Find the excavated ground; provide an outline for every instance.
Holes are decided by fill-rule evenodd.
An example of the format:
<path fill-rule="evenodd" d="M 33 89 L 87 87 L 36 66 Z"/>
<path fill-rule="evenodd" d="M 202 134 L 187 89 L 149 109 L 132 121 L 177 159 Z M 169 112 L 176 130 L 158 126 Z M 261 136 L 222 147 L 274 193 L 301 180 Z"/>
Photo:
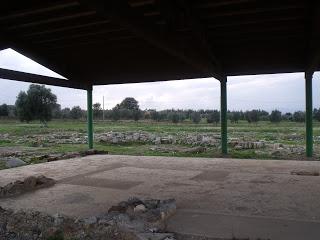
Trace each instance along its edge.
<path fill-rule="evenodd" d="M 319 175 L 320 167 L 320 162 L 312 161 L 257 160 L 191 158 L 182 158 L 100 155 L 90 156 L 7 169 L 0 172 L 0 186 L 19 179 L 38 174 L 55 179 L 57 183 L 51 187 L 42 189 L 15 197 L 0 199 L 0 206 L 5 208 L 38 210 L 51 214 L 60 213 L 75 217 L 89 217 L 106 211 L 113 205 L 122 200 L 135 196 L 143 199 L 150 198 L 167 199 L 172 198 L 176 199 L 178 209 L 176 215 L 169 221 L 168 230 L 184 234 L 217 238 L 224 238 L 277 239 L 316 239 L 320 234 L 320 179 Z"/>

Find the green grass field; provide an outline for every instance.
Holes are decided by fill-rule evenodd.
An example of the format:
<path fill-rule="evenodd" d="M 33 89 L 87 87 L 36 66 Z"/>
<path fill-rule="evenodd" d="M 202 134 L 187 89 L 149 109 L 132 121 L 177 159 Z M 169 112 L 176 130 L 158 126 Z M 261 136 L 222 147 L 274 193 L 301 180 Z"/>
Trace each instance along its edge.
<path fill-rule="evenodd" d="M 94 123 L 94 131 L 98 133 L 100 132 L 113 131 L 133 131 L 162 132 L 176 133 L 179 132 L 205 132 L 209 131 L 215 133 L 220 133 L 220 125 L 202 123 L 196 124 L 189 122 L 174 124 L 170 122 L 158 122 L 140 121 L 136 122 L 132 121 L 120 121 L 116 122 L 110 121 L 98 121 Z M 73 132 L 75 131 L 86 132 L 86 121 L 56 120 L 49 122 L 48 127 L 46 128 L 42 127 L 40 123 L 36 122 L 28 123 L 22 123 L 18 121 L 10 120 L 0 120 L 0 133 L 2 134 L 6 133 L 19 135 L 32 134 L 40 134 L 49 133 L 57 131 L 68 131 Z M 229 122 L 228 127 L 229 134 L 232 138 L 233 134 L 244 132 L 251 132 L 261 134 L 262 136 L 274 133 L 277 134 L 282 134 L 294 133 L 305 136 L 305 124 L 303 123 L 289 122 L 273 123 L 262 121 L 250 124 L 245 121 L 240 121 L 238 124 Z M 317 136 L 320 134 L 320 122 L 314 121 L 314 135 Z"/>
<path fill-rule="evenodd" d="M 42 127 L 40 123 L 34 122 L 28 124 L 10 120 L 0 120 L 0 146 L 2 152 L 8 149 L 17 149 L 37 155 L 42 154 L 63 153 L 79 151 L 87 149 L 86 143 L 78 144 L 56 144 L 36 146 L 30 145 L 29 141 L 19 141 L 20 138 L 24 138 L 31 135 L 47 135 L 59 133 L 68 134 L 79 133 L 86 134 L 86 121 L 68 121 L 56 120 L 49 122 L 48 127 Z M 277 124 L 266 122 L 259 122 L 253 125 L 243 121 L 236 124 L 229 123 L 228 130 L 228 137 L 231 139 L 243 139 L 247 141 L 257 141 L 262 140 L 271 143 L 280 143 L 289 146 L 295 146 L 304 147 L 305 137 L 305 123 L 283 122 Z M 118 132 L 124 132 L 141 131 L 155 133 L 166 133 L 171 135 L 175 135 L 183 132 L 192 134 L 203 133 L 212 133 L 216 135 L 220 134 L 220 125 L 203 123 L 197 124 L 187 122 L 176 124 L 165 122 L 121 121 L 117 122 L 107 121 L 98 121 L 94 123 L 94 133 L 102 133 L 111 131 Z M 199 157 L 221 157 L 220 150 L 218 147 L 208 147 L 206 152 L 199 153 L 159 152 L 150 150 L 152 144 L 133 143 L 117 144 L 110 144 L 95 142 L 95 148 L 99 150 L 106 150 L 111 154 L 146 155 L 178 156 Z M 230 147 L 229 150 L 229 157 L 242 158 L 248 158 L 271 159 L 286 158 L 286 156 L 272 156 L 267 151 L 257 151 L 253 149 L 249 149 L 238 151 Z M 320 122 L 314 122 L 315 150 L 315 159 L 319 159 L 320 153 L 319 145 L 320 139 Z M 299 158 L 303 160 L 304 156 L 301 155 L 297 156 L 288 156 L 288 158 Z M 7 134 L 11 137 L 8 141 L 4 135 Z"/>

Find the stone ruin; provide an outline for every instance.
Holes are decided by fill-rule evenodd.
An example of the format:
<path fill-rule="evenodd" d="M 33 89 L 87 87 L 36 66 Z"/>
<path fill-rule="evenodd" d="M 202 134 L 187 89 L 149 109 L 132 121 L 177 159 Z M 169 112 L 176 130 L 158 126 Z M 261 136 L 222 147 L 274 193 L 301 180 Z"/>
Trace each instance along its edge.
<path fill-rule="evenodd" d="M 220 141 L 220 136 L 209 133 L 190 133 L 180 132 L 176 134 L 164 133 L 153 133 L 142 131 L 136 131 L 120 132 L 108 131 L 110 132 L 98 133 L 95 134 L 95 140 L 102 143 L 110 143 L 115 144 L 139 142 L 141 143 L 162 144 L 182 144 L 191 145 L 214 146 L 218 146 Z M 35 147 L 41 147 L 50 146 L 54 144 L 83 144 L 87 143 L 87 135 L 84 133 L 58 133 L 46 134 L 39 134 L 20 136 L 18 137 L 13 135 L 5 134 L 0 134 L 0 140 L 19 144 L 23 143 Z"/>
<path fill-rule="evenodd" d="M 164 132 L 128 131 L 120 132 L 111 131 L 107 132 L 99 132 L 95 134 L 95 141 L 104 144 L 122 144 L 133 143 L 152 144 L 151 151 L 167 152 L 196 153 L 202 152 L 211 147 L 219 148 L 221 139 L 220 134 L 205 132 L 195 132 L 193 133 L 181 132 L 176 133 Z M 292 157 L 304 155 L 305 150 L 303 146 L 283 144 L 264 139 L 257 140 L 243 137 L 228 138 L 228 143 L 234 151 L 253 150 L 258 154 L 265 154 L 271 157 L 281 158 L 289 156 Z M 86 133 L 70 133 L 59 132 L 50 134 L 37 134 L 17 137 L 9 134 L 0 134 L 0 140 L 15 143 L 26 143 L 31 146 L 50 146 L 56 144 L 82 144 L 87 143 L 87 137 Z M 4 157 L 22 158 L 28 162 L 39 161 L 52 161 L 69 158 L 83 156 L 81 153 L 55 154 L 49 154 L 37 157 L 36 153 L 23 151 L 17 152 L 1 153 L 0 160 L 6 165 L 10 162 L 16 163 L 11 159 L 4 159 Z M 301 136 L 294 135 L 294 134 L 283 140 L 300 140 Z"/>
<path fill-rule="evenodd" d="M 230 145 L 234 147 L 235 150 L 250 149 L 259 149 L 264 148 L 266 147 L 266 143 L 263 141 L 242 141 L 238 139 L 231 139 L 229 142 Z"/>
<path fill-rule="evenodd" d="M 57 214 L 52 216 L 41 212 L 28 210 L 27 212 L 22 210 L 16 211 L 0 208 L 0 239 L 17 240 L 46 240 L 50 239 L 55 240 L 81 239 L 92 240 L 106 239 L 125 240 L 171 240 L 175 239 L 173 234 L 165 232 L 167 219 L 175 213 L 176 209 L 176 204 L 174 199 L 163 200 L 153 199 L 140 200 L 140 199 L 133 197 L 112 207 L 105 213 L 87 218 L 73 218 Z M 55 185 L 55 180 L 42 175 L 40 176 L 30 176 L 22 180 L 18 180 L 10 183 L 0 188 L 0 198 L 14 197 L 24 193 Z"/>
<path fill-rule="evenodd" d="M 30 152 L 26 151 L 12 151 L 2 152 L 0 156 L 0 164 L 3 163 L 6 168 L 9 168 L 23 166 L 29 163 L 36 162 L 48 162 L 67 159 L 86 156 L 99 154 L 100 155 L 108 154 L 108 151 L 92 149 L 87 150 L 78 152 L 57 153 L 47 154 L 42 154 L 40 155 L 35 153 L 31 151 Z M 19 158 L 22 158 L 26 161 L 24 161 Z"/>
<path fill-rule="evenodd" d="M 37 211 L 29 210 L 17 210 L 5 209 L 0 207 L 0 239 L 13 240 L 104 240 L 106 239 L 115 240 L 210 240 L 206 237 L 179 234 L 167 232 L 167 220 L 176 213 L 176 201 L 173 199 L 162 200 L 158 199 L 146 199 L 144 200 L 134 197 L 110 207 L 108 211 L 96 216 L 84 218 L 77 218 L 65 216 L 57 213 L 53 215 Z M 23 181 L 17 181 L 8 184 L 0 189 L 0 197 L 10 197 L 40 188 L 52 186 L 55 182 L 53 179 L 42 176 L 33 176 L 25 178 Z"/>
<path fill-rule="evenodd" d="M 181 132 L 176 134 L 162 133 L 151 133 L 142 131 L 136 132 L 115 132 L 111 131 L 109 132 L 96 134 L 95 139 L 102 143 L 111 143 L 115 144 L 126 143 L 138 142 L 145 143 L 149 143 L 157 145 L 164 144 L 180 144 L 198 146 L 196 145 L 207 146 L 218 146 L 220 141 L 220 136 L 212 134 L 204 133 L 187 133 Z"/>
<path fill-rule="evenodd" d="M 166 233 L 166 220 L 176 212 L 176 205 L 175 200 L 171 199 L 167 200 L 159 200 L 155 199 L 143 200 L 136 198 L 131 198 L 110 208 L 108 212 L 100 215 L 87 218 L 73 218 L 65 216 L 59 214 L 51 215 L 35 211 L 19 211 L 7 210 L 0 207 L 0 239 L 17 240 L 72 240 L 76 239 L 81 240 L 100 240 L 104 239 L 121 240 L 172 240 L 176 239 L 173 233 Z"/>

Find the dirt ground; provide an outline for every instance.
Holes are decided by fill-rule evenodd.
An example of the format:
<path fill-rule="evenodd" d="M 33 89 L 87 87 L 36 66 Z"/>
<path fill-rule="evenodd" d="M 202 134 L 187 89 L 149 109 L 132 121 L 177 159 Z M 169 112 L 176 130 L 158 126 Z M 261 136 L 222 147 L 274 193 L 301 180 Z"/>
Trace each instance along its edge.
<path fill-rule="evenodd" d="M 59 212 L 67 215 L 84 217 L 94 215 L 107 210 L 113 204 L 133 196 L 141 198 L 173 198 L 177 199 L 178 213 L 177 220 L 171 225 L 183 232 L 184 230 L 179 221 L 194 218 L 203 214 L 210 214 L 211 218 L 218 220 L 217 216 L 235 217 L 240 217 L 254 222 L 266 219 L 275 219 L 279 221 L 300 221 L 304 223 L 316 224 L 316 228 L 319 229 L 320 219 L 320 176 L 308 176 L 292 175 L 291 171 L 320 172 L 320 162 L 312 161 L 258 160 L 187 158 L 149 157 L 135 156 L 97 155 L 85 157 L 20 167 L 0 171 L 0 187 L 14 180 L 36 174 L 43 174 L 58 181 L 55 186 L 19 196 L 14 198 L 0 199 L 0 206 L 16 209 L 24 208 L 40 210 L 53 214 Z M 188 226 L 188 222 L 184 222 L 183 226 Z"/>

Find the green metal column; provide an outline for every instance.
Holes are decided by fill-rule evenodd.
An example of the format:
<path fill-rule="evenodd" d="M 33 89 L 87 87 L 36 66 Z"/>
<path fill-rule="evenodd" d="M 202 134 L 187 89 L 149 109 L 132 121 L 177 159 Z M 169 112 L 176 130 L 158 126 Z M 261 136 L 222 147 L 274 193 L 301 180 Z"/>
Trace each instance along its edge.
<path fill-rule="evenodd" d="M 306 153 L 307 157 L 312 157 L 313 153 L 313 116 L 312 97 L 312 79 L 313 73 L 305 73 L 305 87 L 306 107 L 306 119 L 305 117 L 306 123 Z"/>
<path fill-rule="evenodd" d="M 93 120 L 92 103 L 92 86 L 91 88 L 87 90 L 87 118 L 88 136 L 88 143 L 89 149 L 93 149 Z"/>
<path fill-rule="evenodd" d="M 227 149 L 227 85 L 227 78 L 225 77 L 224 79 L 220 81 L 221 85 L 221 89 L 220 102 L 221 106 L 220 107 L 220 111 L 221 129 L 221 144 L 222 152 L 223 154 L 227 154 L 228 150 Z"/>

